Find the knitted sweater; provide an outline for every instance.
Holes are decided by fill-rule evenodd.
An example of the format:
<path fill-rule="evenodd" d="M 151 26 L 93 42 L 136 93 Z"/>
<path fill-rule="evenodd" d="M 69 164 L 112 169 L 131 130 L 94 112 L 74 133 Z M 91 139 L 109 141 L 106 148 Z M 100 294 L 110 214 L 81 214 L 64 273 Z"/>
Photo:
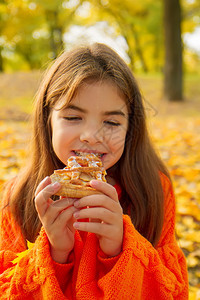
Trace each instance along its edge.
<path fill-rule="evenodd" d="M 76 231 L 74 250 L 70 255 L 67 264 L 60 264 L 53 261 L 51 257 L 48 239 L 43 227 L 32 249 L 28 250 L 20 260 L 16 263 L 12 262 L 19 252 L 25 251 L 27 246 L 19 227 L 15 222 L 10 212 L 9 205 L 1 210 L 0 226 L 1 230 L 0 235 L 0 299 L 47 300 L 63 299 L 92 300 L 104 299 L 105 300 L 135 300 L 158 300 L 168 300 L 172 299 L 179 300 L 184 300 L 188 299 L 188 288 L 186 262 L 183 254 L 177 245 L 174 232 L 175 220 L 175 201 L 173 192 L 169 181 L 163 174 L 162 179 L 163 188 L 165 196 L 165 209 L 164 224 L 160 240 L 155 249 L 134 227 L 128 215 L 123 215 L 124 227 L 123 247 L 121 252 L 118 256 L 110 258 L 105 255 L 99 247 L 98 240 L 95 234 Z M 4 206 L 8 203 L 9 195 L 9 188 L 5 193 L 2 205 Z"/>

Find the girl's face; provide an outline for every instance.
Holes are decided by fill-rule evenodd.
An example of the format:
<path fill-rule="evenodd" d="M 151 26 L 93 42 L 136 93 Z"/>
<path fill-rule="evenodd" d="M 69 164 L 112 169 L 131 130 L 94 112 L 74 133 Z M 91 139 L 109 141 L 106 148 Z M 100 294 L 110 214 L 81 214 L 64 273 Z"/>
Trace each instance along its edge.
<path fill-rule="evenodd" d="M 128 124 L 128 110 L 123 97 L 116 86 L 110 82 L 95 82 L 93 83 L 85 83 L 79 88 L 77 93 L 68 106 L 60 110 L 65 100 L 64 98 L 55 106 L 52 112 L 51 127 L 52 125 L 52 143 L 54 151 L 59 159 L 66 165 L 69 157 L 73 155 L 80 155 L 82 152 L 87 153 L 96 153 L 101 159 L 104 167 L 107 169 L 113 166 L 120 158 L 123 153 Z"/>

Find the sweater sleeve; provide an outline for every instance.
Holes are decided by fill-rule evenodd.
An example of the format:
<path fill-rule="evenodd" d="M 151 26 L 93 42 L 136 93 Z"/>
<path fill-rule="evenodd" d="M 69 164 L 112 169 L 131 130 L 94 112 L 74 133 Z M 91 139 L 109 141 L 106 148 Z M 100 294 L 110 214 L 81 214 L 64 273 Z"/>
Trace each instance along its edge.
<path fill-rule="evenodd" d="M 0 276 L 0 289 L 1 299 L 44 299 L 44 294 L 47 299 L 66 299 L 60 286 L 60 282 L 58 280 L 56 276 L 56 271 L 53 260 L 50 255 L 49 243 L 45 232 L 42 227 L 40 234 L 35 243 L 32 249 L 27 251 L 26 255 L 21 257 L 16 264 L 14 259 L 12 266 L 9 263 L 8 259 L 15 255 L 10 251 L 1 251 L 0 254 L 1 264 L 8 267 Z M 65 265 L 63 272 L 66 275 L 65 282 L 71 278 L 70 274 L 73 267 L 73 263 L 68 263 L 70 264 Z"/>
<path fill-rule="evenodd" d="M 4 194 L 3 200 L 1 204 L 0 227 L 0 289 L 1 299 L 43 299 L 44 295 L 49 299 L 66 299 L 63 293 L 63 290 L 70 280 L 73 267 L 73 257 L 71 256 L 68 264 L 62 265 L 58 264 L 51 259 L 49 244 L 44 228 L 43 227 L 31 250 L 27 250 L 26 242 L 24 239 L 20 229 L 10 212 L 8 201 L 11 186 L 8 188 Z"/>
<path fill-rule="evenodd" d="M 12 181 L 8 183 L 6 187 L 2 198 L 0 204 L 0 250 L 9 250 L 13 252 L 21 252 L 26 250 L 26 242 L 22 234 L 21 230 L 15 220 L 10 211 L 9 200 L 12 189 L 14 184 L 14 180 L 12 180 Z"/>
<path fill-rule="evenodd" d="M 95 299 L 94 294 L 105 300 L 110 299 L 122 299 L 155 300 L 153 299 L 167 300 L 171 299 L 176 300 L 188 300 L 188 284 L 186 262 L 183 254 L 176 242 L 175 237 L 175 200 L 170 181 L 163 177 L 162 181 L 165 197 L 165 211 L 164 224 L 160 240 L 156 248 L 153 247 L 150 242 L 145 239 L 134 227 L 129 216 L 124 215 L 124 229 L 123 250 L 119 256 L 112 258 L 108 258 L 100 251 L 97 257 L 96 272 L 93 273 L 98 275 L 98 279 L 92 278 L 90 284 L 87 279 L 83 286 L 83 272 L 82 275 L 82 286 L 79 286 L 77 293 L 81 298 L 88 290 L 93 291 L 93 294 L 88 295 L 90 299 Z M 96 293 L 94 290 L 94 283 L 96 279 Z"/>

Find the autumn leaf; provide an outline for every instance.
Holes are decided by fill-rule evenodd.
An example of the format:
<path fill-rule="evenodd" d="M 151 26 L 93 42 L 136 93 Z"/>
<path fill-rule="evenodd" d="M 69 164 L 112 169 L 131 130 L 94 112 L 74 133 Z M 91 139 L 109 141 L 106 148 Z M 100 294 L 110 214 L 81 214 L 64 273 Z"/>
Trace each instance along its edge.
<path fill-rule="evenodd" d="M 200 263 L 200 134 L 200 118 L 188 117 L 186 119 L 180 118 L 171 118 L 169 117 L 164 120 L 157 118 L 151 121 L 151 134 L 158 151 L 168 168 L 173 182 L 176 198 L 177 205 L 176 224 L 176 231 L 178 243 L 182 249 L 186 257 L 188 269 L 190 289 L 189 290 L 189 300 L 195 300 L 200 299 L 200 273 L 199 269 Z"/>
<path fill-rule="evenodd" d="M 17 256 L 12 262 L 15 266 L 21 259 L 27 255 L 34 246 L 34 243 L 32 243 L 28 241 L 27 242 L 27 249 L 25 251 L 18 253 L 17 252 Z M 13 275 L 15 271 L 15 267 L 14 266 L 7 276 L 8 277 L 12 276 Z"/>

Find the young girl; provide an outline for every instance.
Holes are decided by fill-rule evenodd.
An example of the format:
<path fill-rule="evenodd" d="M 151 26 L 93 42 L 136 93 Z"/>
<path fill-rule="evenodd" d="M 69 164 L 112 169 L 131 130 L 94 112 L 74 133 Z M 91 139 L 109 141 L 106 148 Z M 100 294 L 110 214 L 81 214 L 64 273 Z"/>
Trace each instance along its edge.
<path fill-rule="evenodd" d="M 152 147 L 146 128 L 144 107 L 138 86 L 129 68 L 115 52 L 103 44 L 95 44 L 89 47 L 84 46 L 63 54 L 55 61 L 46 74 L 37 96 L 33 124 L 33 136 L 28 166 L 7 186 L 2 202 L 0 245 L 0 291 L 1 299 L 79 299 L 83 300 L 94 299 L 143 299 L 178 299 L 188 299 L 188 285 L 185 259 L 175 240 L 175 201 L 169 174 Z M 70 155 L 79 155 L 83 153 L 95 153 L 100 156 L 107 173 L 107 183 L 93 180 L 89 184 L 102 193 L 77 199 L 63 198 L 56 199 L 55 195 L 60 187 L 59 183 L 52 184 L 50 177 L 54 170 L 64 168 Z M 34 243 L 31 248 L 27 250 L 27 241 Z"/>

